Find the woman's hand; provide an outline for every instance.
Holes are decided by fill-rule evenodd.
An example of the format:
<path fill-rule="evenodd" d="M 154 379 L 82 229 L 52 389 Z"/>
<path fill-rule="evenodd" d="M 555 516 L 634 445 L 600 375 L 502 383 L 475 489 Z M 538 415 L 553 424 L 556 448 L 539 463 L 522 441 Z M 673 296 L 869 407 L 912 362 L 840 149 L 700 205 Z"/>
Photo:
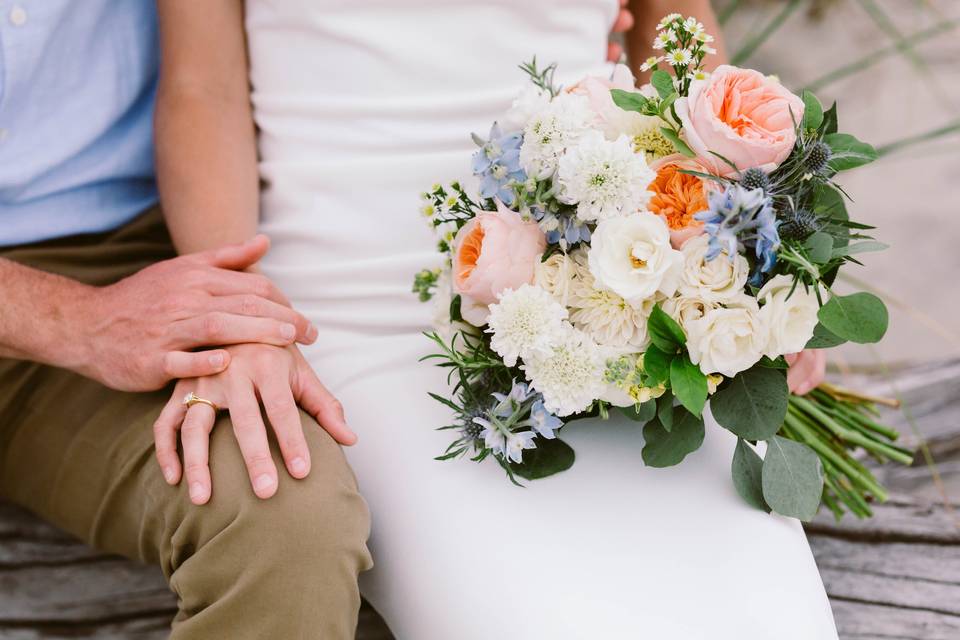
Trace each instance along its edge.
<path fill-rule="evenodd" d="M 818 349 L 806 349 L 799 353 L 786 355 L 785 358 L 790 366 L 788 370 L 787 379 L 789 391 L 797 395 L 805 395 L 825 380 L 826 356 L 826 351 Z"/>
<path fill-rule="evenodd" d="M 167 482 L 173 486 L 181 480 L 181 465 L 177 450 L 177 433 L 179 429 L 190 500 L 200 506 L 209 500 L 212 490 L 209 466 L 209 437 L 216 419 L 215 411 L 208 405 L 198 403 L 187 409 L 182 402 L 189 391 L 229 411 L 234 431 L 247 467 L 254 493 L 263 500 L 275 494 L 278 484 L 277 470 L 270 452 L 266 428 L 261 413 L 259 397 L 279 444 L 286 468 L 293 478 L 304 478 L 310 471 L 310 453 L 305 440 L 298 405 L 311 415 L 341 444 L 352 445 L 357 438 L 346 424 L 341 404 L 323 385 L 296 347 L 279 347 L 261 344 L 245 344 L 227 348 L 232 362 L 225 372 L 207 377 L 181 380 L 154 426 L 157 459 Z"/>
<path fill-rule="evenodd" d="M 611 35 L 615 34 L 628 32 L 634 26 L 634 17 L 627 5 L 629 0 L 620 0 L 620 7 L 618 15 L 611 29 Z M 619 62 L 623 56 L 624 50 L 622 45 L 618 42 L 611 40 L 608 44 L 607 60 L 611 62 Z"/>

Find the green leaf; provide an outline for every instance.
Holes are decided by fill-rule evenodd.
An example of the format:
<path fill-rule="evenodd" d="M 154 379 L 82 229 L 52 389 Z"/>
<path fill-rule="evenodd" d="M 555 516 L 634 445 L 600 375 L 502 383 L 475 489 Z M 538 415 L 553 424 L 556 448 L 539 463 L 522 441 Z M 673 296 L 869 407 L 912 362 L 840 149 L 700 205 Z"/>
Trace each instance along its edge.
<path fill-rule="evenodd" d="M 666 99 L 670 94 L 674 93 L 674 88 L 673 79 L 671 75 L 665 71 L 661 70 L 655 70 L 651 75 L 651 84 L 657 91 L 661 99 Z"/>
<path fill-rule="evenodd" d="M 688 355 L 685 353 L 674 358 L 670 368 L 670 381 L 673 394 L 688 411 L 696 416 L 700 416 L 706 401 L 708 393 L 707 377 L 702 372 L 698 366 L 692 363 Z"/>
<path fill-rule="evenodd" d="M 775 359 L 771 359 L 764 355 L 756 365 L 767 368 L 778 369 L 788 369 L 789 366 L 783 356 L 779 356 Z"/>
<path fill-rule="evenodd" d="M 524 451 L 522 464 L 511 463 L 509 466 L 514 473 L 528 480 L 534 480 L 546 477 L 569 469 L 575 463 L 575 452 L 571 447 L 558 438 L 551 439 L 537 438 L 536 443 L 536 448 Z"/>
<path fill-rule="evenodd" d="M 832 155 L 829 164 L 834 171 L 844 171 L 867 164 L 876 160 L 879 156 L 876 150 L 870 145 L 861 141 L 849 134 L 832 133 L 824 137 L 824 141 L 831 147 Z"/>
<path fill-rule="evenodd" d="M 848 341 L 835 335 L 819 322 L 814 329 L 814 334 L 804 347 L 808 349 L 817 349 L 832 348 Z"/>
<path fill-rule="evenodd" d="M 786 413 L 789 393 L 784 373 L 780 370 L 758 366 L 754 367 L 735 376 L 731 381 L 716 392 L 711 400 L 711 410 L 717 422 L 740 437 L 749 440 L 762 440 L 770 437 L 776 433 L 782 425 Z"/>
<path fill-rule="evenodd" d="M 658 108 L 658 112 L 661 116 L 665 114 L 679 97 L 679 93 L 673 92 L 662 100 Z"/>
<path fill-rule="evenodd" d="M 829 331 L 840 338 L 861 344 L 878 342 L 885 334 L 889 321 L 887 309 L 882 301 L 875 295 L 865 292 L 860 292 L 845 296 L 834 296 L 820 308 L 818 315 L 820 322 Z"/>
<path fill-rule="evenodd" d="M 461 313 L 461 302 L 462 304 L 461 296 L 458 294 L 451 299 L 449 310 L 450 319 L 454 322 L 462 322 L 463 320 Z"/>
<path fill-rule="evenodd" d="M 888 245 L 878 241 L 869 240 L 865 241 L 856 242 L 845 247 L 838 247 L 833 250 L 833 257 L 835 258 L 869 252 L 881 251 L 890 247 Z"/>
<path fill-rule="evenodd" d="M 822 464 L 815 452 L 806 445 L 778 436 L 773 436 L 767 443 L 767 449 L 762 468 L 762 484 L 763 496 L 769 506 L 777 513 L 809 522 L 815 515 L 820 505 L 824 482 Z"/>
<path fill-rule="evenodd" d="M 674 415 L 673 395 L 670 393 L 665 393 L 656 399 L 657 413 L 657 418 L 661 426 L 668 432 L 672 430 Z"/>
<path fill-rule="evenodd" d="M 704 423 L 702 419 L 695 416 L 681 408 L 677 408 L 673 418 L 673 428 L 669 431 L 665 430 L 658 420 L 651 421 L 643 429 L 645 444 L 642 450 L 642 457 L 645 464 L 651 467 L 667 467 L 675 465 L 682 461 L 686 456 L 699 448 L 704 440 Z"/>
<path fill-rule="evenodd" d="M 644 403 L 627 407 L 619 407 L 622 414 L 631 420 L 643 423 L 646 423 L 655 417 L 657 409 L 656 400 L 650 400 Z"/>
<path fill-rule="evenodd" d="M 829 262 L 832 256 L 833 248 L 833 239 L 831 235 L 822 231 L 817 231 L 810 236 L 804 243 L 809 253 L 810 260 L 815 263 L 822 264 Z"/>
<path fill-rule="evenodd" d="M 835 101 L 830 108 L 823 115 L 823 121 L 820 127 L 820 132 L 825 135 L 833 134 L 837 132 L 838 128 L 837 108 L 837 104 Z"/>
<path fill-rule="evenodd" d="M 647 97 L 638 92 L 632 92 L 619 89 L 611 89 L 611 96 L 614 103 L 620 108 L 627 111 L 643 112 L 647 106 L 649 101 Z"/>
<path fill-rule="evenodd" d="M 696 155 L 688 145 L 680 138 L 676 132 L 669 128 L 665 127 L 661 127 L 660 129 L 664 136 L 671 141 L 678 152 L 687 157 L 694 157 Z"/>
<path fill-rule="evenodd" d="M 823 108 L 820 102 L 812 92 L 808 90 L 804 90 L 802 94 L 802 98 L 804 105 L 804 114 L 802 124 L 803 129 L 808 130 L 813 129 L 815 130 L 819 128 L 824 118 L 824 113 Z"/>
<path fill-rule="evenodd" d="M 666 353 L 675 353 L 686 343 L 686 337 L 683 330 L 677 322 L 662 310 L 658 304 L 653 309 L 647 323 L 648 333 L 654 346 Z"/>
<path fill-rule="evenodd" d="M 652 385 L 664 384 L 670 380 L 670 369 L 671 363 L 675 355 L 675 348 L 669 353 L 663 351 L 653 345 L 650 345 L 644 355 L 644 362 L 643 360 L 644 371 L 649 378 Z"/>
<path fill-rule="evenodd" d="M 731 468 L 734 486 L 739 495 L 749 504 L 758 509 L 769 512 L 770 508 L 763 497 L 762 478 L 763 460 L 747 442 L 739 437 L 734 453 Z"/>

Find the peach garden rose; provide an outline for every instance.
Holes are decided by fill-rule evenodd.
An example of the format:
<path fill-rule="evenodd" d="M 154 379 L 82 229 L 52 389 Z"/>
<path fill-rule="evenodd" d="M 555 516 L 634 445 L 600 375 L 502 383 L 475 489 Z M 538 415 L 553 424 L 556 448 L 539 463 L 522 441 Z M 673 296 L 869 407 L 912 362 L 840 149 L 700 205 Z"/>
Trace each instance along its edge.
<path fill-rule="evenodd" d="M 721 64 L 707 79 L 691 82 L 688 96 L 677 100 L 675 105 L 688 145 L 697 155 L 699 161 L 721 175 L 727 176 L 737 174 L 734 169 L 710 152 L 717 153 L 734 163 L 741 170 L 757 166 L 769 172 L 785 160 L 793 148 L 796 138 L 794 121 L 798 123 L 803 119 L 804 107 L 802 100 L 784 87 L 775 79 L 753 70 Z"/>

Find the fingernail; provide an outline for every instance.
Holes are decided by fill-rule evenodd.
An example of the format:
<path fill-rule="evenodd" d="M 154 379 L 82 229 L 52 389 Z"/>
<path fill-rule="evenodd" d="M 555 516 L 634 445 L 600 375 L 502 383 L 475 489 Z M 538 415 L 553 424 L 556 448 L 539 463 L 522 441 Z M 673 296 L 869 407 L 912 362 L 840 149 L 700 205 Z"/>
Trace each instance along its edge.
<path fill-rule="evenodd" d="M 175 472 L 172 468 L 168 466 L 163 468 L 163 474 L 166 480 L 169 484 L 173 484 L 176 480 L 176 476 Z"/>
<path fill-rule="evenodd" d="M 254 489 L 258 492 L 262 492 L 267 490 L 273 487 L 274 483 L 273 477 L 267 474 L 263 474 L 256 478 L 254 484 Z"/>
<path fill-rule="evenodd" d="M 311 324 L 308 328 L 307 333 L 307 339 L 312 343 L 318 336 L 318 330 L 315 326 Z"/>
<path fill-rule="evenodd" d="M 296 333 L 296 329 L 294 325 L 285 323 L 281 325 L 281 334 L 284 339 L 291 340 L 295 337 Z"/>
<path fill-rule="evenodd" d="M 195 482 L 190 485 L 189 493 L 192 500 L 201 500 L 205 498 L 206 494 L 206 490 L 203 484 L 199 482 Z"/>
<path fill-rule="evenodd" d="M 218 368 L 222 367 L 224 363 L 224 357 L 222 353 L 216 353 L 209 356 L 209 362 L 213 367 Z"/>
<path fill-rule="evenodd" d="M 302 474 L 306 471 L 307 467 L 306 461 L 300 457 L 296 457 L 291 462 L 291 469 L 294 473 L 298 474 Z"/>

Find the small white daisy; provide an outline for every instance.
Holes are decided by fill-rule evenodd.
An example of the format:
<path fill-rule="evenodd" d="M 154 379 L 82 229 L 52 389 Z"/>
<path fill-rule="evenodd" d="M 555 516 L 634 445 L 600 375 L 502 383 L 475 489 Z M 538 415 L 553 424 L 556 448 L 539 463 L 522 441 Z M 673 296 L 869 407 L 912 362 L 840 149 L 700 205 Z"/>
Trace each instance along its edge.
<path fill-rule="evenodd" d="M 640 69 L 645 72 L 657 66 L 664 59 L 663 56 L 651 56 L 644 61 L 641 65 Z"/>
<path fill-rule="evenodd" d="M 653 48 L 658 50 L 663 49 L 672 43 L 676 41 L 676 35 L 672 28 L 659 33 L 655 39 L 653 44 Z"/>
<path fill-rule="evenodd" d="M 657 26 L 657 30 L 663 30 L 670 24 L 677 19 L 682 18 L 681 14 L 677 13 L 670 13 L 661 19 Z"/>
<path fill-rule="evenodd" d="M 689 65 L 693 58 L 691 52 L 687 49 L 676 49 L 669 54 L 668 59 L 671 65 L 676 66 L 684 66 Z"/>

